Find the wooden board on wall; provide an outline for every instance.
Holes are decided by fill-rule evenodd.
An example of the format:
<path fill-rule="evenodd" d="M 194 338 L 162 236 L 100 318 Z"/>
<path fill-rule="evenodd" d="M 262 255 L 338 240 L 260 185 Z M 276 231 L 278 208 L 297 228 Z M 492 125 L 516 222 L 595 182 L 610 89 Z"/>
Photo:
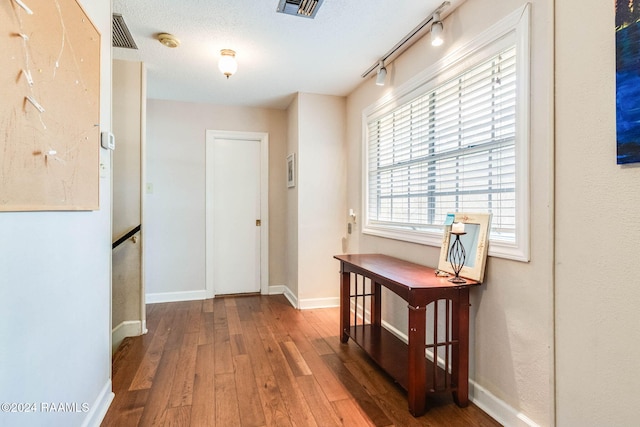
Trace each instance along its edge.
<path fill-rule="evenodd" d="M 89 210 L 99 209 L 99 163 L 100 137 L 99 114 L 100 76 L 100 34 L 76 0 L 10 0 L 0 2 L 0 94 L 0 211 Z"/>

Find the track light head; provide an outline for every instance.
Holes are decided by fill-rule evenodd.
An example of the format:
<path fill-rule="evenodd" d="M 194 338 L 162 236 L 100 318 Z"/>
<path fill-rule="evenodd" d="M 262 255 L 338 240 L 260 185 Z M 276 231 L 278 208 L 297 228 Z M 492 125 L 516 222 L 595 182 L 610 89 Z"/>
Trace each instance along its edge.
<path fill-rule="evenodd" d="M 380 65 L 377 74 L 376 81 L 376 85 L 380 86 L 384 86 L 386 78 L 387 72 L 386 68 L 385 68 L 383 63 L 381 60 Z"/>
<path fill-rule="evenodd" d="M 432 21 L 430 32 L 431 34 L 431 42 L 432 46 L 438 46 L 442 45 L 444 40 L 442 36 L 443 28 L 443 24 L 440 20 L 440 14 L 436 12 L 433 16 Z"/>

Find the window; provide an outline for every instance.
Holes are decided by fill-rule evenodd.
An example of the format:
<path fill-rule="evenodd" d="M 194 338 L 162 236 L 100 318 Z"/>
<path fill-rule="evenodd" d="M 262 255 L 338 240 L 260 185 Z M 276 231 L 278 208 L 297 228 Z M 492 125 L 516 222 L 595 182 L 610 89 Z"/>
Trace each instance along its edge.
<path fill-rule="evenodd" d="M 518 32 L 512 27 L 506 33 L 479 48 L 470 47 L 467 55 L 459 56 L 455 64 L 447 67 L 438 66 L 437 72 L 430 70 L 418 84 L 393 96 L 381 105 L 372 108 L 364 114 L 365 152 L 365 233 L 437 245 L 442 241 L 443 223 L 448 212 L 492 212 L 489 254 L 524 260 L 528 259 L 528 213 L 527 176 L 528 126 L 527 111 L 528 65 L 526 44 L 518 41 Z"/>

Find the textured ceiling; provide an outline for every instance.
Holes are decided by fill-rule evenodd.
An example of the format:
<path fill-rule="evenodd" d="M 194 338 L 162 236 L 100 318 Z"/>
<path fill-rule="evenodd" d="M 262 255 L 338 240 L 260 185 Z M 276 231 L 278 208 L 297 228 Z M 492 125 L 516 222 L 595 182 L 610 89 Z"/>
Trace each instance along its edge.
<path fill-rule="evenodd" d="M 360 75 L 441 4 L 443 0 L 324 0 L 315 19 L 311 19 L 276 13 L 278 0 L 113 0 L 113 13 L 121 13 L 139 49 L 113 48 L 113 59 L 144 61 L 147 71 L 147 98 L 165 99 L 235 106 L 255 106 L 285 109 L 296 92 L 302 92 L 344 96 L 364 81 Z M 228 81 L 219 71 L 217 65 L 220 49 L 234 49 L 237 53 L 238 71 Z M 156 40 L 157 33 L 174 34 L 182 44 L 177 48 L 169 49 Z M 454 1 L 443 17 L 462 1 Z"/>

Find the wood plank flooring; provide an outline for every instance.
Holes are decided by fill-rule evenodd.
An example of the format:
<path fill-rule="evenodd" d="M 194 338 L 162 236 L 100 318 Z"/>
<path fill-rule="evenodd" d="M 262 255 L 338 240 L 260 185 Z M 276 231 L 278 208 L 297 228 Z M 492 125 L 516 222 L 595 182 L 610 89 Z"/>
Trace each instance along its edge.
<path fill-rule="evenodd" d="M 474 405 L 464 408 L 457 407 L 449 394 L 428 398 L 428 413 L 418 418 L 409 415 L 405 392 L 352 342 L 341 344 L 338 337 L 339 325 L 338 309 L 295 310 L 283 296 L 256 296 L 218 298 L 210 300 L 147 305 L 147 325 L 149 332 L 144 336 L 125 339 L 113 358 L 113 387 L 115 398 L 103 422 L 103 427 L 154 426 L 203 427 L 306 426 L 496 426 L 500 425 Z"/>

